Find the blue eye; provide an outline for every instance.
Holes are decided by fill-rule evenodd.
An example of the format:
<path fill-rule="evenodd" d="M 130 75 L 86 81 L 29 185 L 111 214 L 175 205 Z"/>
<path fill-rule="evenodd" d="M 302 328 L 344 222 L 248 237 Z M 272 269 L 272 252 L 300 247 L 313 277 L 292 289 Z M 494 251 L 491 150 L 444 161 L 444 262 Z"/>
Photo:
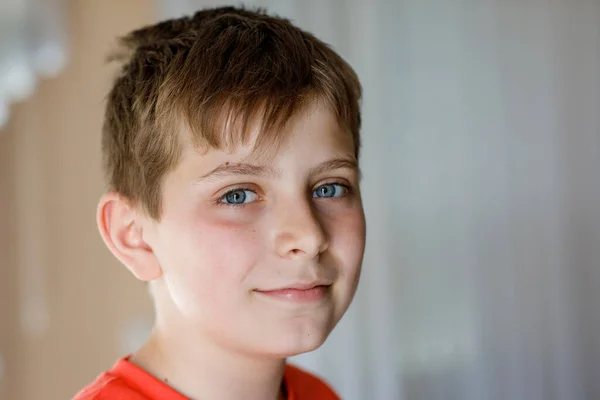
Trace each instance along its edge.
<path fill-rule="evenodd" d="M 348 188 L 339 184 L 335 184 L 326 184 L 319 187 L 313 192 L 313 198 L 336 198 L 345 196 L 348 192 Z"/>
<path fill-rule="evenodd" d="M 249 190 L 239 189 L 231 191 L 222 196 L 220 200 L 221 203 L 236 205 L 238 205 L 252 202 L 257 200 L 258 196 L 255 192 Z"/>

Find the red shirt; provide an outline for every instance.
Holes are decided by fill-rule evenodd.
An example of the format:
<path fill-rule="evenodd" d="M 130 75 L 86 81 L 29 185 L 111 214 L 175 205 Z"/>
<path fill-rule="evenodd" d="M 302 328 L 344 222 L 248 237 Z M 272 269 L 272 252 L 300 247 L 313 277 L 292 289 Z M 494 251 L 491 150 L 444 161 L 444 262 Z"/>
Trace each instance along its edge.
<path fill-rule="evenodd" d="M 118 361 L 112 369 L 102 374 L 90 385 L 78 393 L 72 400 L 190 400 L 176 391 L 165 383 L 152 376 L 144 370 L 124 358 Z M 287 400 L 340 400 L 333 390 L 323 381 L 307 372 L 287 364 L 284 373 L 284 382 L 288 395 Z"/>

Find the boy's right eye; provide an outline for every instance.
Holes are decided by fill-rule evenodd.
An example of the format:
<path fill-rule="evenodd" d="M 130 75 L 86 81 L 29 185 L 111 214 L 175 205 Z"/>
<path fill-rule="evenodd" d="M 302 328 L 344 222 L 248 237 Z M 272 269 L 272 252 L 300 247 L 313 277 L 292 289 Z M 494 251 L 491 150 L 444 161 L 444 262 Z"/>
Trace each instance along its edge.
<path fill-rule="evenodd" d="M 240 205 L 250 203 L 258 200 L 258 195 L 254 191 L 245 189 L 235 189 L 226 193 L 219 199 L 219 203 L 224 204 L 236 205 Z"/>

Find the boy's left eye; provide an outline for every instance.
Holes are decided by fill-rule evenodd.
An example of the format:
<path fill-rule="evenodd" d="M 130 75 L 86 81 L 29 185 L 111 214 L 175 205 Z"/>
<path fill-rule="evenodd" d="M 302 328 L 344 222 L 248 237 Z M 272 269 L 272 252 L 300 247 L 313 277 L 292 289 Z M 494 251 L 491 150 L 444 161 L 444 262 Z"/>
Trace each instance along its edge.
<path fill-rule="evenodd" d="M 338 184 L 330 183 L 332 184 L 325 184 L 320 186 L 315 190 L 313 191 L 312 198 L 337 198 L 345 196 L 348 192 L 348 187 Z"/>

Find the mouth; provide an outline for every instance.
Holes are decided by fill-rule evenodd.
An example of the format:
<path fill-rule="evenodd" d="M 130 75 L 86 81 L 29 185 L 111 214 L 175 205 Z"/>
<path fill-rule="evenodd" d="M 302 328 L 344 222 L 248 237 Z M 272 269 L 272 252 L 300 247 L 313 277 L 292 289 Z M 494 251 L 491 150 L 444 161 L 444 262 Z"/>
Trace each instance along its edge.
<path fill-rule="evenodd" d="M 300 303 L 311 303 L 321 301 L 329 295 L 331 286 L 331 283 L 310 283 L 308 284 L 295 284 L 277 289 L 269 290 L 256 290 L 257 293 L 275 299 Z"/>

